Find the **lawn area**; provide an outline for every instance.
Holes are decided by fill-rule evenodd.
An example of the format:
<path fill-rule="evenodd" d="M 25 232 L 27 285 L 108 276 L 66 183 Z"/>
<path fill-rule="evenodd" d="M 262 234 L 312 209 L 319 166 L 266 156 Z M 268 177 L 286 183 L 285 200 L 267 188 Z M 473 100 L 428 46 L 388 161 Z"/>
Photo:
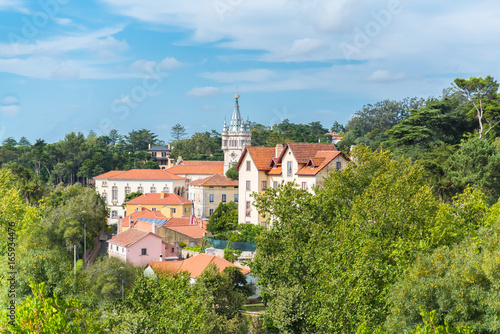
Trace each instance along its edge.
<path fill-rule="evenodd" d="M 265 307 L 264 304 L 260 303 L 261 304 L 248 304 L 243 306 L 243 311 L 246 312 L 263 312 L 265 311 Z"/>

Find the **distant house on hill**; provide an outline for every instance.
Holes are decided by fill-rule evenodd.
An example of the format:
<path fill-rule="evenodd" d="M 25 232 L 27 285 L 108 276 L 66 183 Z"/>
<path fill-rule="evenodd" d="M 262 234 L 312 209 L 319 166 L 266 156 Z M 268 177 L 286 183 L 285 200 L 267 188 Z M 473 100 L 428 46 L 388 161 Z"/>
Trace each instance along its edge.
<path fill-rule="evenodd" d="M 103 198 L 107 205 L 111 214 L 108 220 L 108 224 L 117 224 L 119 219 L 126 216 L 126 212 L 122 207 L 126 195 L 132 192 L 153 193 L 165 192 L 170 193 L 174 193 L 181 196 L 187 195 L 187 182 L 186 178 L 170 173 L 166 170 L 150 169 L 133 169 L 126 171 L 111 171 L 94 177 L 96 190 Z"/>
<path fill-rule="evenodd" d="M 212 176 L 216 174 L 223 174 L 224 166 L 224 161 L 185 161 L 181 158 L 176 166 L 170 167 L 167 171 L 178 176 L 186 178 L 189 182 L 201 179 Z"/>
<path fill-rule="evenodd" d="M 164 146 L 154 146 L 148 148 L 147 152 L 158 164 L 161 170 L 162 169 L 167 169 L 173 166 L 175 162 L 175 160 L 170 158 L 171 151 L 170 148 L 168 148 Z"/>
<path fill-rule="evenodd" d="M 236 168 L 239 173 L 239 195 L 238 218 L 239 223 L 266 224 L 265 218 L 261 217 L 253 204 L 253 199 L 251 195 L 255 192 L 263 192 L 269 187 L 277 188 L 279 184 L 283 182 L 287 183 L 294 182 L 304 191 L 312 191 L 313 186 L 321 186 L 328 175 L 333 172 L 344 168 L 349 160 L 342 152 L 337 150 L 334 144 L 290 143 L 284 146 L 280 145 L 273 147 L 255 147 L 249 146 L 245 147 Z"/>
<path fill-rule="evenodd" d="M 232 180 L 221 174 L 214 174 L 216 175 L 193 181 L 188 183 L 188 197 L 194 204 L 194 215 L 198 218 L 206 218 L 210 217 L 221 202 L 226 203 L 230 201 L 238 202 L 238 180 Z"/>
<path fill-rule="evenodd" d="M 160 236 L 156 234 L 155 226 L 152 224 L 153 230 L 149 231 L 133 228 L 129 228 L 124 232 L 108 240 L 108 253 L 109 257 L 114 257 L 131 264 L 135 266 L 143 266 L 152 261 L 161 261 L 171 259 L 178 259 L 177 254 L 177 247 L 168 243 L 164 242 Z"/>
<path fill-rule="evenodd" d="M 190 216 L 192 213 L 193 202 L 179 195 L 172 193 L 161 192 L 159 193 L 146 193 L 131 200 L 125 203 L 126 205 L 126 215 L 129 215 L 136 211 L 146 208 L 153 211 L 159 211 L 168 218 L 173 217 L 177 217 Z"/>
<path fill-rule="evenodd" d="M 217 269 L 221 272 L 228 267 L 237 267 L 247 280 L 247 285 L 252 286 L 253 295 L 247 298 L 252 299 L 256 299 L 258 296 L 259 290 L 256 286 L 256 280 L 250 273 L 250 269 L 246 268 L 240 267 L 224 259 L 214 255 L 202 254 L 197 255 L 185 260 L 161 262 L 157 261 L 153 261 L 149 263 L 144 272 L 145 277 L 146 276 L 157 278 L 160 274 L 176 274 L 184 271 L 188 272 L 191 278 L 191 282 L 192 284 L 196 282 L 196 278 L 200 277 L 204 270 L 212 263 L 216 265 Z"/>

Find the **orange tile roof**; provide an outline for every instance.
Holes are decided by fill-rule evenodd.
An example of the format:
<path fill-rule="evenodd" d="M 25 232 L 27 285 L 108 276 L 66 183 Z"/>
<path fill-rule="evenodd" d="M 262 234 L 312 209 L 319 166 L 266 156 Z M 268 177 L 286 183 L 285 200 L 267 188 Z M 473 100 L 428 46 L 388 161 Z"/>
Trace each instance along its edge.
<path fill-rule="evenodd" d="M 111 178 L 118 175 L 119 174 L 123 173 L 125 171 L 109 171 L 107 172 L 102 174 L 94 177 L 96 179 L 106 179 Z"/>
<path fill-rule="evenodd" d="M 273 168 L 266 174 L 269 175 L 281 175 L 282 173 L 282 166 L 277 166 L 279 167 Z"/>
<path fill-rule="evenodd" d="M 219 271 L 221 272 L 228 267 L 238 267 L 244 276 L 250 272 L 249 269 L 240 267 L 224 259 L 213 255 L 203 254 L 199 254 L 188 259 L 180 261 L 153 261 L 148 264 L 155 272 L 176 273 L 187 271 L 190 275 L 190 277 L 195 278 L 199 277 L 208 266 L 209 264 L 214 263 Z"/>
<path fill-rule="evenodd" d="M 196 180 L 193 181 L 188 183 L 188 185 L 193 186 L 238 186 L 238 180 L 232 180 L 221 174 L 216 174 L 202 179 Z"/>
<path fill-rule="evenodd" d="M 171 173 L 165 170 L 157 169 L 134 169 L 126 171 L 114 171 L 105 173 L 93 178 L 100 179 L 104 178 L 108 179 L 131 180 L 131 179 L 140 180 L 180 180 L 185 178 Z"/>
<path fill-rule="evenodd" d="M 195 218 L 193 216 L 193 224 L 191 224 L 191 218 L 189 217 L 172 217 L 163 225 L 166 227 L 180 226 L 184 226 L 193 225 L 200 226 L 200 222 L 202 222 L 204 230 L 205 228 L 205 231 L 207 226 L 208 222 L 208 221 L 205 220 L 201 221 L 201 219 Z"/>
<path fill-rule="evenodd" d="M 239 170 L 244 157 L 247 153 L 251 155 L 252 160 L 256 166 L 259 171 L 267 171 L 271 170 L 271 161 L 275 156 L 276 151 L 275 147 L 258 147 L 246 146 L 240 158 L 236 167 L 236 170 Z"/>
<path fill-rule="evenodd" d="M 315 157 L 310 158 L 306 165 L 304 167 L 297 171 L 296 175 L 307 176 L 313 176 L 318 173 L 338 156 L 341 155 L 347 160 L 349 161 L 349 158 L 344 155 L 341 151 L 317 151 Z"/>
<path fill-rule="evenodd" d="M 127 247 L 150 234 L 157 236 L 151 232 L 133 228 L 130 228 L 109 240 L 108 242 L 113 244 L 122 246 Z"/>
<path fill-rule="evenodd" d="M 193 202 L 186 199 L 176 194 L 172 193 L 165 193 L 147 193 L 137 197 L 125 203 L 128 204 L 135 205 L 142 204 L 162 204 L 169 205 L 178 204 L 176 205 L 185 204 L 192 204 Z M 162 195 L 164 196 L 162 199 Z"/>
<path fill-rule="evenodd" d="M 284 155 L 289 148 L 291 150 L 295 158 L 299 164 L 306 164 L 311 157 L 315 157 L 318 151 L 338 151 L 334 144 L 309 143 L 288 143 L 283 150 L 280 155 L 279 160 L 281 161 Z"/>
<path fill-rule="evenodd" d="M 182 161 L 180 164 L 167 169 L 168 172 L 178 175 L 196 174 L 201 175 L 206 175 L 223 174 L 224 170 L 224 161 Z"/>

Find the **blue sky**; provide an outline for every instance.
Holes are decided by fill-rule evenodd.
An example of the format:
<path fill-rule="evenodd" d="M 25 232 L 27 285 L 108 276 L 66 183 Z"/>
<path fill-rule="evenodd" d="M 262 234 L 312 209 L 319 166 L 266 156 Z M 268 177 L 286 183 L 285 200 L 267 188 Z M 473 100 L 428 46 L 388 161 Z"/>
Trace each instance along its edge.
<path fill-rule="evenodd" d="M 270 126 L 286 118 L 295 123 L 320 122 L 328 128 L 336 121 L 345 124 L 363 105 L 390 98 L 439 96 L 454 78 L 491 75 L 499 79 L 500 37 L 500 3 L 496 1 L 360 0 L 180 0 L 173 1 L 133 0 L 42 0 L 38 1 L 0 0 L 0 138 L 26 136 L 32 143 L 37 137 L 52 142 L 62 139 L 67 132 L 76 132 L 106 134 L 114 128 L 124 135 L 133 129 L 148 128 L 168 143 L 170 139 L 170 128 L 177 123 L 184 125 L 190 134 L 200 131 L 221 130 L 224 118 L 231 116 L 236 86 L 240 95 L 241 114 L 252 121 Z"/>

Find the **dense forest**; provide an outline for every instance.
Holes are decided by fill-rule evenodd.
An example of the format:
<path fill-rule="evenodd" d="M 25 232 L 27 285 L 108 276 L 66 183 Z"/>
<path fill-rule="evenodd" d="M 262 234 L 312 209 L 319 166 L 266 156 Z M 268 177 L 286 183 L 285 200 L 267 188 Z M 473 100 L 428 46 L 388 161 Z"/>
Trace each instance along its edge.
<path fill-rule="evenodd" d="M 106 136 L 70 134 L 60 142 L 48 144 L 40 140 L 31 145 L 25 138 L 5 140 L 0 148 L 1 167 L 0 172 L 0 303 L 7 306 L 10 285 L 9 262 L 15 253 L 16 311 L 15 323 L 10 326 L 7 307 L 2 307 L 0 331 L 14 333 L 44 332 L 97 333 L 398 333 L 497 333 L 500 329 L 500 204 L 500 108 L 497 82 L 491 77 L 456 80 L 441 96 L 426 99 L 408 98 L 401 101 L 384 101 L 365 106 L 344 126 L 336 122 L 327 130 L 317 121 L 306 125 L 283 122 L 271 127 L 253 124 L 252 145 L 271 145 L 293 141 L 315 142 L 328 140 L 323 134 L 330 131 L 339 132 L 345 138 L 336 146 L 350 154 L 351 162 L 344 170 L 333 172 L 314 193 L 302 191 L 291 182 L 255 195 L 255 204 L 273 225 L 256 236 L 258 249 L 250 266 L 261 287 L 261 298 L 267 309 L 259 318 L 243 313 L 246 292 L 236 271 L 219 272 L 210 267 L 193 286 L 186 275 L 169 276 L 154 280 L 143 277 L 140 270 L 103 256 L 84 269 L 82 239 L 85 232 L 90 248 L 105 225 L 106 206 L 92 188 L 85 186 L 85 178 L 113 169 L 146 168 L 153 163 L 144 154 L 148 145 L 165 144 L 147 130 L 132 131 L 126 137 L 113 132 Z M 216 132 L 195 134 L 187 140 L 181 126 L 172 129 L 172 154 L 187 159 L 220 158 L 220 137 Z M 215 234 L 238 223 L 221 209 L 222 224 L 208 226 Z M 79 262 L 74 273 L 73 260 L 75 245 Z"/>

